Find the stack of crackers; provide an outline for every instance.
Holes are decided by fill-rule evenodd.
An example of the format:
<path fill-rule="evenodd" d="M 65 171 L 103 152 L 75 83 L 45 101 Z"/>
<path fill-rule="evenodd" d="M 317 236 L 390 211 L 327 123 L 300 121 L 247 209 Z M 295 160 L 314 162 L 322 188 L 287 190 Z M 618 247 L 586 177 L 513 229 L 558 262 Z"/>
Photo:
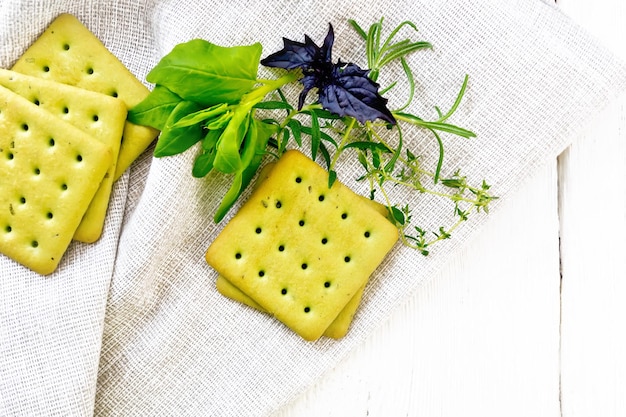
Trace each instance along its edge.
<path fill-rule="evenodd" d="M 157 136 L 158 131 L 148 127 L 133 125 L 126 120 L 127 111 L 146 97 L 150 91 L 73 15 L 64 14 L 56 18 L 37 40 L 22 55 L 11 70 L 0 69 L 0 252 L 38 273 L 45 275 L 54 272 L 72 240 L 90 243 L 97 241 L 102 233 L 113 184 Z"/>
<path fill-rule="evenodd" d="M 327 171 L 297 150 L 289 150 L 267 172 L 260 174 L 260 182 L 246 202 L 224 228 L 206 252 L 206 260 L 218 273 L 217 288 L 225 296 L 271 314 L 306 340 L 312 341 L 324 336 L 339 339 L 346 334 L 361 300 L 361 296 L 370 276 L 398 240 L 398 229 L 386 217 L 386 207 L 358 195 L 337 181 L 329 188 Z"/>

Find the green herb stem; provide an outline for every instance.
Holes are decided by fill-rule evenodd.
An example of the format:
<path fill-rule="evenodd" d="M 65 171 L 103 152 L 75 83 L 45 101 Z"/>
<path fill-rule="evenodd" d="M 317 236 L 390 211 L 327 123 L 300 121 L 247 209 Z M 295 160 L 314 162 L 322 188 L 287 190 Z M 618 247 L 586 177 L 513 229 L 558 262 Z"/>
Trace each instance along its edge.
<path fill-rule="evenodd" d="M 330 164 L 329 169 L 331 171 L 335 169 L 335 166 L 345 146 L 348 142 L 350 137 L 351 137 L 351 133 L 356 123 L 356 119 L 352 118 L 349 118 L 349 121 L 342 138 L 337 151 L 334 155 Z"/>
<path fill-rule="evenodd" d="M 280 78 L 273 80 L 262 79 L 256 80 L 261 84 L 243 96 L 239 104 L 247 106 L 251 109 L 255 105 L 261 102 L 266 96 L 282 87 L 295 81 L 299 78 L 299 74 L 297 71 L 288 72 Z"/>
<path fill-rule="evenodd" d="M 285 117 L 278 125 L 278 131 L 276 135 L 277 138 L 283 138 L 283 134 L 285 130 L 289 125 L 292 120 L 297 116 L 301 114 L 305 114 L 309 112 L 317 110 L 322 108 L 318 102 L 313 104 L 305 105 L 300 110 L 294 109 L 290 109 Z M 278 147 L 279 151 L 278 156 L 282 155 L 282 151 L 286 149 L 286 143 L 279 143 Z M 280 140 L 289 140 L 287 138 Z"/>
<path fill-rule="evenodd" d="M 478 203 L 478 199 L 464 197 L 456 193 L 447 193 L 423 187 L 421 183 L 417 184 L 414 182 L 404 181 L 390 175 L 383 170 L 379 169 L 374 169 L 369 173 L 376 177 L 383 178 L 385 182 L 390 182 L 396 185 L 414 189 L 420 192 L 443 198 L 451 200 L 455 202 L 464 202 L 472 204 Z M 481 191 L 476 188 L 467 186 L 465 189 L 473 193 L 478 193 Z"/>

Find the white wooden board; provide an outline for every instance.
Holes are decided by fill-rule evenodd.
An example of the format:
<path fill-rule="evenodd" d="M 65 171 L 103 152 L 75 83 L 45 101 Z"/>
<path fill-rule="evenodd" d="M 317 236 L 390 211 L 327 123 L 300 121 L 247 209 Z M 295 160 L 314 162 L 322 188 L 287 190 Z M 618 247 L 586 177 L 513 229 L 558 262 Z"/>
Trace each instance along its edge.
<path fill-rule="evenodd" d="M 496 212 L 483 232 L 465 250 L 403 306 L 369 340 L 294 403 L 276 413 L 274 417 L 370 416 L 503 416 L 626 417 L 626 265 L 623 238 L 626 227 L 626 99 L 612 106 L 599 120 L 590 120 L 590 129 L 557 160 L 528 179 L 527 183 Z M 560 8 L 626 60 L 626 3 L 616 0 L 558 0 Z"/>

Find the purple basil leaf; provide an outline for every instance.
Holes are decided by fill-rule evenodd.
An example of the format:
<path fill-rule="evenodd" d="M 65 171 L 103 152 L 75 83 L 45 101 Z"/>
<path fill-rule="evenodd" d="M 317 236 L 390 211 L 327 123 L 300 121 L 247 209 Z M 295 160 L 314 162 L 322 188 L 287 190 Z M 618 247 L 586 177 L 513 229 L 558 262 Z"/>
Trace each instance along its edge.
<path fill-rule="evenodd" d="M 299 97 L 298 110 L 302 109 L 307 96 L 310 90 L 317 88 L 319 96 L 319 102 L 324 109 L 340 116 L 350 116 L 355 118 L 361 123 L 374 120 L 379 118 L 393 124 L 397 123 L 392 114 L 386 107 L 387 100 L 382 97 L 378 92 L 379 85 L 368 77 L 369 70 L 363 70 L 354 64 L 345 64 L 340 61 L 335 64 L 332 63 L 332 49 L 334 41 L 334 29 L 330 23 L 328 31 L 321 48 L 317 46 L 306 34 L 304 43 L 283 38 L 284 46 L 282 50 L 270 55 L 261 61 L 264 66 L 288 69 L 302 68 L 303 76 L 300 80 L 303 87 Z"/>
<path fill-rule="evenodd" d="M 261 60 L 261 64 L 265 66 L 289 69 L 302 68 L 303 70 L 314 69 L 322 65 L 331 61 L 332 51 L 332 47 L 334 40 L 333 26 L 329 24 L 329 30 L 327 35 L 321 48 L 316 45 L 308 35 L 305 35 L 305 41 L 304 43 L 283 38 L 284 47 L 281 51 L 276 52 Z"/>
<path fill-rule="evenodd" d="M 312 88 L 316 87 L 318 79 L 316 75 L 312 74 L 308 74 L 303 77 L 300 81 L 303 86 L 303 90 L 301 92 L 299 96 L 298 110 L 301 110 L 304 104 L 304 102 L 308 93 Z"/>
<path fill-rule="evenodd" d="M 320 52 L 319 47 L 307 36 L 305 36 L 305 43 L 298 42 L 283 38 L 284 47 L 281 51 L 276 52 L 261 60 L 261 64 L 265 66 L 287 69 L 303 68 L 307 68 L 313 63 Z"/>
<path fill-rule="evenodd" d="M 332 62 L 332 48 L 334 41 L 334 30 L 331 24 L 329 24 L 329 29 L 322 46 L 320 50 L 320 57 L 324 62 L 328 63 Z"/>
<path fill-rule="evenodd" d="M 332 82 L 319 87 L 319 101 L 326 110 L 341 116 L 350 116 L 355 118 L 361 123 L 379 118 L 395 125 L 396 121 L 386 106 L 387 100 L 378 93 L 378 84 L 367 77 L 368 71 L 360 69 L 356 64 L 349 64 L 343 67 L 339 63 L 333 70 Z"/>

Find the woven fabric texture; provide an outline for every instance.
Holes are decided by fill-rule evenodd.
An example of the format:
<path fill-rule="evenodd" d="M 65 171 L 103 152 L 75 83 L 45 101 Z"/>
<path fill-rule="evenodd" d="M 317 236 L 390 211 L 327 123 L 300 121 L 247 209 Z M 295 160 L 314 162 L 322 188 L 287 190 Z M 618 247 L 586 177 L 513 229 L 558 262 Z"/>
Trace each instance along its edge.
<path fill-rule="evenodd" d="M 204 252 L 223 225 L 211 221 L 228 181 L 216 174 L 200 180 L 191 177 L 192 152 L 169 158 L 153 159 L 149 149 L 115 185 L 104 233 L 96 244 L 72 243 L 56 273 L 43 278 L 0 255 L 0 416 L 265 416 L 291 400 L 340 361 L 477 233 L 490 216 L 475 216 L 427 258 L 398 244 L 373 276 L 349 334 L 339 342 L 323 338 L 314 343 L 306 342 L 267 316 L 222 298 L 214 289 L 215 273 L 204 261 Z M 469 77 L 468 93 L 452 121 L 478 134 L 471 141 L 446 136 L 446 174 L 462 167 L 464 175 L 478 182 L 485 178 L 502 201 L 539 166 L 553 159 L 579 135 L 586 122 L 626 88 L 626 68 L 554 6 L 539 0 L 432 0 L 319 2 L 310 0 L 152 1 L 0 0 L 0 66 L 8 69 L 54 18 L 63 11 L 76 15 L 141 81 L 161 57 L 178 43 L 200 37 L 224 46 L 262 42 L 264 55 L 282 48 L 282 37 L 303 41 L 305 33 L 320 45 L 330 22 L 335 28 L 334 58 L 365 65 L 363 42 L 346 21 L 355 18 L 364 28 L 384 16 L 387 29 L 408 18 L 421 30 L 411 37 L 432 42 L 434 49 L 419 52 L 409 59 L 415 71 L 418 96 L 411 111 L 428 119 L 436 118 L 435 106 L 450 107 L 466 73 Z M 415 220 L 434 229 L 449 222 L 452 209 L 448 202 L 393 189 L 393 198 L 419 208 Z M 404 141 L 427 161 L 434 161 L 438 145 L 429 135 L 414 130 Z M 347 157 L 340 160 L 339 179 L 364 194 L 366 184 L 354 182 L 359 163 Z M 401 84 L 389 94 L 391 107 L 406 100 L 407 86 Z M 399 69 L 382 77 L 381 84 L 389 83 L 402 73 Z"/>

